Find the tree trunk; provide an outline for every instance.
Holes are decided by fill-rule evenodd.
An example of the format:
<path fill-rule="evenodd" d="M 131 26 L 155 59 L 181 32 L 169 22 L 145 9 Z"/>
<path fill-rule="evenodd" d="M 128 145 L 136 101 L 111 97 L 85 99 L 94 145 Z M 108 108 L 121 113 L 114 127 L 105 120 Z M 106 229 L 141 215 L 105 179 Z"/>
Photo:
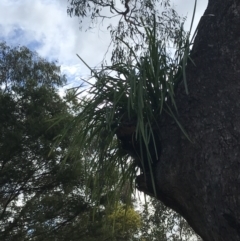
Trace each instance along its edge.
<path fill-rule="evenodd" d="M 173 120 L 166 116 L 161 122 L 162 150 L 161 159 L 156 169 L 156 187 L 158 199 L 162 201 L 168 206 L 180 213 L 200 236 L 206 241 L 235 241 L 240 240 L 240 0 L 209 0 L 208 6 L 203 17 L 201 18 L 191 55 L 195 65 L 189 63 L 187 67 L 187 76 L 189 95 L 186 95 L 183 85 L 179 86 L 176 98 L 179 113 L 178 117 L 179 121 L 185 128 L 192 142 L 187 139 Z M 139 184 L 139 189 L 143 189 Z"/>

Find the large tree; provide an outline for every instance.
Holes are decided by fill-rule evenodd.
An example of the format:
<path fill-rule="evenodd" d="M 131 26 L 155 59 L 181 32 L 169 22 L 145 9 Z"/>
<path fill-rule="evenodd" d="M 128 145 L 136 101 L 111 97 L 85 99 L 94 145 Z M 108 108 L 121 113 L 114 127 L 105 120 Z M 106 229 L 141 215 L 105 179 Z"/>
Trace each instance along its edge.
<path fill-rule="evenodd" d="M 179 84 L 174 96 L 178 107 L 178 122 L 174 121 L 170 115 L 163 114 L 159 121 L 161 140 L 157 140 L 156 146 L 161 147 L 161 156 L 154 170 L 155 186 L 155 192 L 152 186 L 152 174 L 147 178 L 146 172 L 137 178 L 137 184 L 139 189 L 151 195 L 156 195 L 158 199 L 181 214 L 205 241 L 217 241 L 240 240 L 240 211 L 239 206 L 240 198 L 239 157 L 240 153 L 239 136 L 239 90 L 238 81 L 240 77 L 240 53 L 239 49 L 240 39 L 239 25 L 240 21 L 240 2 L 235 0 L 209 0 L 207 8 L 199 23 L 190 56 L 194 63 L 190 60 L 186 67 L 186 73 L 188 85 L 188 94 L 186 94 L 186 86 Z M 135 20 L 136 15 L 129 14 L 130 1 L 123 1 L 123 10 L 125 2 L 125 11 L 117 10 L 113 2 L 107 1 L 88 1 L 103 7 L 107 6 L 125 19 L 127 24 L 138 25 Z M 131 7 L 133 12 L 138 7 L 148 3 L 152 6 L 149 1 L 140 1 Z M 181 123 L 191 141 L 187 138 L 177 123 Z M 99 15 L 100 8 L 95 8 L 95 13 Z M 123 138 L 120 134 L 116 133 L 119 137 Z M 82 12 L 74 12 L 78 15 Z"/>
<path fill-rule="evenodd" d="M 197 233 L 206 241 L 215 240 L 223 241 L 230 240 L 240 240 L 240 215 L 239 202 L 240 198 L 239 191 L 240 186 L 239 171 L 239 157 L 240 153 L 239 142 L 239 92 L 238 81 L 240 77 L 239 69 L 240 65 L 240 53 L 239 49 L 240 35 L 238 30 L 240 21 L 240 1 L 209 1 L 208 6 L 198 25 L 198 32 L 195 39 L 191 55 L 195 65 L 190 63 L 187 67 L 187 75 L 189 91 L 189 95 L 184 94 L 183 87 L 178 89 L 176 97 L 179 108 L 179 119 L 186 129 L 192 141 L 186 140 L 175 124 L 170 122 L 166 118 L 163 122 L 164 127 L 162 131 L 163 135 L 161 160 L 158 164 L 156 172 L 158 198 L 184 216 Z"/>

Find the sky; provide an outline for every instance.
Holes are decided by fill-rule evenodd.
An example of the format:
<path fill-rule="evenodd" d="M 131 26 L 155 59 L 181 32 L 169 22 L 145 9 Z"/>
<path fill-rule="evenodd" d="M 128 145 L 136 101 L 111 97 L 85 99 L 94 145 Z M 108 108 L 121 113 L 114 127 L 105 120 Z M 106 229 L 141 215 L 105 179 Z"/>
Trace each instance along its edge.
<path fill-rule="evenodd" d="M 81 76 L 89 76 L 90 72 L 78 58 L 75 54 L 79 54 L 92 68 L 100 64 L 108 47 L 110 40 L 106 25 L 99 25 L 90 31 L 83 30 L 89 26 L 90 20 L 86 19 L 82 24 L 84 29 L 80 31 L 79 19 L 75 17 L 71 18 L 67 13 L 68 0 L 0 0 L 0 41 L 4 41 L 11 46 L 25 46 L 38 52 L 41 56 L 50 60 L 57 60 L 63 73 L 74 83 L 79 83 Z M 194 4 L 194 0 L 171 0 L 175 8 L 181 16 L 187 16 L 188 20 L 186 24 L 186 29 L 189 29 Z M 198 0 L 194 28 L 203 14 L 208 2 L 207 0 Z"/>

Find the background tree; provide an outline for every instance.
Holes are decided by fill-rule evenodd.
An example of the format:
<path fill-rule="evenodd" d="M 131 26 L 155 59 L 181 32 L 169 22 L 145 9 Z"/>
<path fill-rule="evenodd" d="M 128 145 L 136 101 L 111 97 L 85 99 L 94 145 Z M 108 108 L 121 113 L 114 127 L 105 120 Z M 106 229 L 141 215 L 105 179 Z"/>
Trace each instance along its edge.
<path fill-rule="evenodd" d="M 127 241 L 139 228 L 140 216 L 132 207 L 128 209 L 126 220 L 131 223 L 131 229 L 114 229 L 114 223 L 124 226 L 122 215 L 115 215 L 114 207 L 106 199 L 107 189 L 105 184 L 105 196 L 102 192 L 101 208 L 96 209 L 96 193 L 92 192 L 91 187 L 99 184 L 98 176 L 94 170 L 90 171 L 83 165 L 87 160 L 87 156 L 93 155 L 95 147 L 83 149 L 79 154 L 77 159 L 72 159 L 65 154 L 72 139 L 67 137 L 58 145 L 55 139 L 73 117 L 74 111 L 74 104 L 78 102 L 72 98 L 68 105 L 58 93 L 58 88 L 63 86 L 66 82 L 65 76 L 61 76 L 60 67 L 41 58 L 35 53 L 24 47 L 12 48 L 1 42 L 0 49 L 0 133 L 0 240 L 88 240 L 119 240 L 118 237 L 124 236 Z M 60 115 L 66 116 L 65 120 L 53 125 L 53 119 Z M 117 170 L 111 174 L 117 178 Z M 114 178 L 108 185 L 114 185 Z M 104 187 L 104 182 L 100 185 Z M 117 216 L 114 220 L 113 215 Z"/>
<path fill-rule="evenodd" d="M 59 172 L 66 148 L 67 141 L 62 143 L 50 153 L 51 148 L 53 148 L 54 138 L 64 126 L 63 122 L 53 128 L 49 129 L 52 124 L 47 120 L 62 112 L 67 113 L 68 108 L 57 93 L 57 87 L 62 86 L 66 81 L 64 77 L 60 75 L 60 67 L 41 58 L 35 53 L 24 47 L 14 48 L 9 47 L 4 43 L 0 43 L 0 83 L 1 87 L 0 92 L 0 107 L 1 111 L 0 124 L 1 133 L 0 146 L 0 193 L 1 205 L 0 210 L 1 230 L 1 234 L 2 239 L 7 240 L 6 235 L 13 240 L 22 239 L 19 231 L 26 234 L 29 227 L 26 226 L 26 217 L 22 219 L 31 200 L 42 199 L 39 195 L 55 189 L 59 186 L 64 185 L 64 180 L 56 178 Z M 18 238 L 15 237 L 16 233 Z"/>
<path fill-rule="evenodd" d="M 158 121 L 160 128 L 157 132 L 161 135 L 161 140 L 157 140 L 157 149 L 161 151 L 161 155 L 154 169 L 154 174 L 156 187 L 154 192 L 152 185 L 152 178 L 146 178 L 146 173 L 137 179 L 139 189 L 151 195 L 156 195 L 158 199 L 182 215 L 199 235 L 206 241 L 218 240 L 222 241 L 231 240 L 240 240 L 239 199 L 239 157 L 240 153 L 239 142 L 239 83 L 239 45 L 240 37 L 238 29 L 239 23 L 239 2 L 233 0 L 227 1 L 209 0 L 208 6 L 198 25 L 197 31 L 190 57 L 195 62 L 188 61 L 186 73 L 188 81 L 188 96 L 186 92 L 186 86 L 184 81 L 176 86 L 174 98 L 178 109 L 177 121 L 181 122 L 192 142 L 186 137 L 176 121 L 172 121 L 172 117 L 165 112 Z M 80 1 L 73 1 L 69 4 L 75 9 L 76 15 L 85 16 L 87 7 L 90 12 L 96 8 L 92 9 L 90 4 L 83 5 Z M 111 2 L 96 2 L 101 8 L 108 7 L 125 18 L 130 6 L 128 1 L 124 1 L 126 11 L 119 12 Z M 155 7 L 154 1 L 146 1 L 150 6 Z M 136 5 L 142 7 L 141 0 Z M 98 14 L 100 10 L 96 10 L 94 17 Z M 134 27 L 138 26 L 138 21 L 136 21 Z M 135 10 L 135 4 L 130 9 Z M 128 151 L 134 153 L 134 148 Z M 79 5 L 82 12 L 77 10 Z M 124 35 L 121 39 L 124 44 Z M 127 18 L 126 23 L 131 24 Z M 148 8 L 143 7 L 143 11 Z"/>
<path fill-rule="evenodd" d="M 158 200 L 154 198 L 148 198 L 148 201 L 142 205 L 143 211 L 141 213 L 142 219 L 141 234 L 141 239 L 147 241 L 161 240 L 162 241 L 168 240 L 172 241 L 195 240 L 199 240 L 195 233 L 188 224 L 184 218 L 180 216 L 180 215 L 164 205 L 163 203 Z"/>

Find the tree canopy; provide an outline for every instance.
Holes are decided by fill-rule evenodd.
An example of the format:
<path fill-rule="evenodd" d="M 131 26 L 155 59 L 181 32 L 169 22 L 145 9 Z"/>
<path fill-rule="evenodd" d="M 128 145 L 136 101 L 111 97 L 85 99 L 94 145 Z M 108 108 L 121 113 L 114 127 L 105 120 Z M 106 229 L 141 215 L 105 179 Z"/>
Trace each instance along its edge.
<path fill-rule="evenodd" d="M 122 194 L 122 200 L 117 209 L 109 203 L 106 194 L 108 193 L 107 184 L 101 183 L 106 193 L 101 193 L 101 209 L 96 202 L 96 194 L 92 190 L 93 186 L 98 185 L 99 179 L 90 175 L 95 173 L 86 173 L 86 165 L 82 164 L 86 161 L 86 156 L 95 152 L 90 148 L 81 150 L 78 159 L 71 159 L 66 153 L 71 141 L 70 137 L 65 137 L 61 143 L 56 143 L 56 138 L 74 116 L 74 99 L 67 103 L 65 99 L 58 94 L 59 88 L 66 84 L 66 78 L 60 74 L 60 67 L 41 58 L 37 54 L 24 47 L 11 48 L 4 43 L 0 43 L 0 71 L 1 75 L 0 104 L 1 115 L 0 120 L 1 137 L 0 144 L 0 240 L 7 240 L 107 240 L 119 240 L 123 237 L 128 241 L 138 231 L 141 221 L 140 215 L 129 205 L 125 215 L 125 210 L 123 204 L 126 200 Z M 54 119 L 63 114 L 65 119 L 56 123 Z M 124 226 L 125 221 L 129 222 L 130 228 Z M 116 179 L 112 179 L 112 185 L 114 184 Z M 113 174 L 117 174 L 116 170 Z"/>

